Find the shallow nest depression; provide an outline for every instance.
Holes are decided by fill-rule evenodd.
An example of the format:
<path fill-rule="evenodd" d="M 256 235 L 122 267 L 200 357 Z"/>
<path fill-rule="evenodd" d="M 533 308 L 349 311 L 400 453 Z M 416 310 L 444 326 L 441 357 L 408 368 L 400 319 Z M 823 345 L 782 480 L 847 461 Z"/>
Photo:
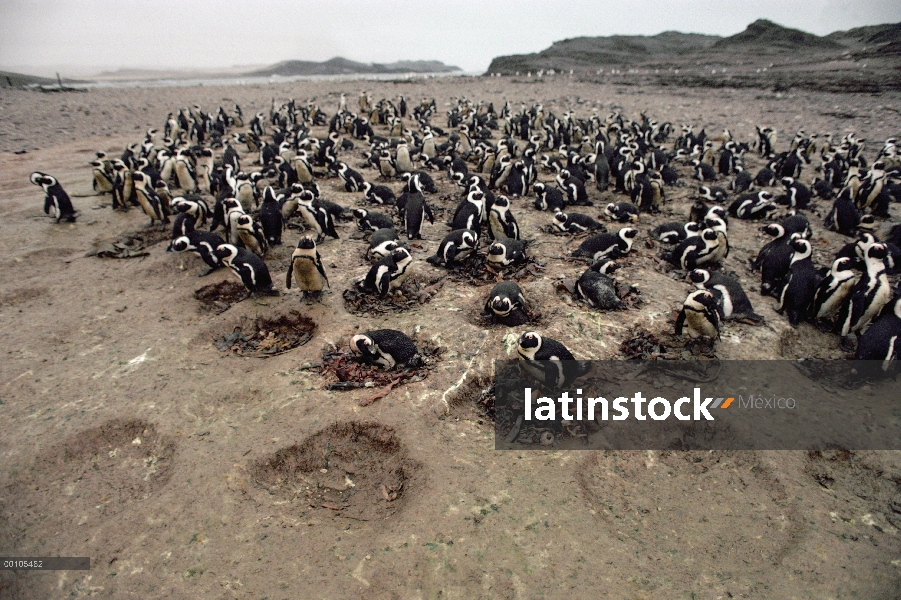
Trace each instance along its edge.
<path fill-rule="evenodd" d="M 451 394 L 448 403 L 449 414 L 453 417 L 459 419 L 474 419 L 478 424 L 482 424 L 487 419 L 492 425 L 496 419 L 495 398 L 496 400 L 494 378 L 481 372 L 472 377 L 467 377 L 466 381 L 456 390 Z"/>
<path fill-rule="evenodd" d="M 240 324 L 234 327 L 232 332 L 219 338 L 221 340 L 215 344 L 218 350 L 230 352 L 237 355 L 264 358 L 281 354 L 307 343 L 313 337 L 317 324 L 311 319 L 295 311 L 276 318 L 259 317 L 253 320 L 243 317 Z"/>
<path fill-rule="evenodd" d="M 391 428 L 378 423 L 353 421 L 333 425 L 294 445 L 282 449 L 256 462 L 251 469 L 253 481 L 273 495 L 302 507 L 303 514 L 313 511 L 364 521 L 385 519 L 398 511 L 410 495 L 411 478 L 419 469 L 419 464 L 408 457 L 406 449 Z"/>
<path fill-rule="evenodd" d="M 346 345 L 334 350 L 328 347 L 324 352 L 320 366 L 320 374 L 330 381 L 324 387 L 328 390 L 346 391 L 363 388 L 384 388 L 372 396 L 361 400 L 360 404 L 365 406 L 385 396 L 391 389 L 407 383 L 425 380 L 445 349 L 429 341 L 417 340 L 414 336 L 413 341 L 419 349 L 423 364 L 418 367 L 406 367 L 387 370 L 360 362 Z"/>
<path fill-rule="evenodd" d="M 225 312 L 233 305 L 244 299 L 247 295 L 247 291 L 244 286 L 236 282 L 227 280 L 216 284 L 211 284 L 198 289 L 194 293 L 196 299 L 199 301 L 201 310 L 218 314 Z"/>
<path fill-rule="evenodd" d="M 531 278 L 540 276 L 546 264 L 528 256 L 526 262 L 522 264 L 503 267 L 499 266 L 489 266 L 485 256 L 479 255 L 469 258 L 464 262 L 449 269 L 449 276 L 453 281 L 479 286 L 488 283 L 497 283 L 501 281 L 511 281 L 520 282 L 527 281 Z"/>

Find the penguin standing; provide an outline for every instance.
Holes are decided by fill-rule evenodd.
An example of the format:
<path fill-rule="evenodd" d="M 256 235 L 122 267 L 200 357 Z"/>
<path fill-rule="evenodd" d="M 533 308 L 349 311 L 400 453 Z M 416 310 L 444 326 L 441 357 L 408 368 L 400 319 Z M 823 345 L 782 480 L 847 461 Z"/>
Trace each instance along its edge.
<path fill-rule="evenodd" d="M 340 238 L 335 228 L 332 214 L 320 205 L 310 190 L 305 190 L 298 196 L 298 209 L 311 229 L 315 231 L 320 239 L 327 235 L 335 239 Z"/>
<path fill-rule="evenodd" d="M 92 185 L 94 190 L 100 195 L 107 193 L 112 193 L 113 189 L 113 181 L 103 162 L 99 160 L 96 160 L 91 162 L 93 178 Z"/>
<path fill-rule="evenodd" d="M 281 245 L 281 238 L 284 224 L 282 214 L 273 190 L 271 186 L 267 186 L 263 194 L 263 198 L 260 211 L 259 220 L 265 238 L 269 246 Z"/>
<path fill-rule="evenodd" d="M 427 215 L 430 223 L 434 223 L 434 217 L 431 209 L 422 193 L 415 192 L 410 194 L 404 207 L 403 219 L 408 239 L 422 239 L 422 225 Z"/>
<path fill-rule="evenodd" d="M 398 172 L 395 162 L 392 158 L 389 150 L 385 149 L 380 152 L 379 159 L 379 170 L 383 178 L 388 179 L 392 179 L 397 176 Z M 351 191 L 357 191 L 356 189 Z"/>
<path fill-rule="evenodd" d="M 401 174 L 411 172 L 415 169 L 411 158 L 409 146 L 407 145 L 406 141 L 401 141 L 396 148 L 395 168 L 397 172 Z"/>
<path fill-rule="evenodd" d="M 132 180 L 134 184 L 135 194 L 138 202 L 147 216 L 151 218 L 150 226 L 153 226 L 157 219 L 160 223 L 160 229 L 170 222 L 169 217 L 163 214 L 161 203 L 159 198 L 155 191 L 149 188 L 150 177 L 140 171 L 137 171 L 132 174 Z"/>
<path fill-rule="evenodd" d="M 268 250 L 268 244 L 265 236 L 258 222 L 254 221 L 250 215 L 244 214 L 239 214 L 236 219 L 237 232 L 245 248 L 255 253 L 261 257 L 265 256 Z"/>
<path fill-rule="evenodd" d="M 599 261 L 586 270 L 577 281 L 576 288 L 579 294 L 591 308 L 603 310 L 616 310 L 625 308 L 617 293 L 614 279 L 609 276 L 619 265 L 611 261 Z"/>
<path fill-rule="evenodd" d="M 519 326 L 529 321 L 528 306 L 519 285 L 511 281 L 502 281 L 494 286 L 489 294 L 485 305 L 484 312 L 493 316 L 495 321 L 509 327 Z"/>
<path fill-rule="evenodd" d="M 286 288 L 291 289 L 292 277 L 298 288 L 302 291 L 305 298 L 311 295 L 316 299 L 320 298 L 324 287 L 330 287 L 323 265 L 314 240 L 311 236 L 305 236 L 300 239 L 296 248 L 292 254 L 286 278 Z"/>
<path fill-rule="evenodd" d="M 520 233 L 518 225 L 510 209 L 510 202 L 508 198 L 504 196 L 497 196 L 492 206 L 488 215 L 489 228 L 492 238 L 497 239 L 501 238 L 520 239 Z"/>
<path fill-rule="evenodd" d="M 45 214 L 49 214 L 52 208 L 57 224 L 63 219 L 69 222 L 75 222 L 77 217 L 76 213 L 69 197 L 56 178 L 41 172 L 35 172 L 30 175 L 30 181 L 35 185 L 41 186 L 45 194 L 44 210 Z"/>
<path fill-rule="evenodd" d="M 854 286 L 849 297 L 842 306 L 837 323 L 841 326 L 840 333 L 843 338 L 850 334 L 862 331 L 879 313 L 888 302 L 891 296 L 891 289 L 887 278 L 884 259 L 887 255 L 887 247 L 882 244 L 873 244 L 866 247 L 865 258 L 866 270 Z"/>
<path fill-rule="evenodd" d="M 720 339 L 720 324 L 719 307 L 717 299 L 710 291 L 703 289 L 692 291 L 686 298 L 675 325 L 675 334 L 682 336 L 684 331 L 692 339 L 703 337 L 714 339 Z"/>
<path fill-rule="evenodd" d="M 843 304 L 856 283 L 856 275 L 853 268 L 854 262 L 850 257 L 840 257 L 835 260 L 828 275 L 819 285 L 814 295 L 810 315 L 813 322 L 832 319 Z"/>
<path fill-rule="evenodd" d="M 181 189 L 187 192 L 193 192 L 197 189 L 194 174 L 193 166 L 188 157 L 183 151 L 179 151 L 176 156 L 174 168 L 177 180 Z"/>
<path fill-rule="evenodd" d="M 217 234 L 206 231 L 195 230 L 173 240 L 167 251 L 180 252 L 189 251 L 199 256 L 208 267 L 206 271 L 200 274 L 199 277 L 207 276 L 224 265 L 214 251 L 225 242 Z"/>
<path fill-rule="evenodd" d="M 762 317 L 754 312 L 751 302 L 739 282 L 735 279 L 724 274 L 709 271 L 705 269 L 694 269 L 688 275 L 689 280 L 699 289 L 706 289 L 715 295 L 718 299 L 722 315 L 724 320 L 747 319 L 757 322 L 761 321 Z"/>
<path fill-rule="evenodd" d="M 483 216 L 485 209 L 485 195 L 475 187 L 468 192 L 466 199 L 457 207 L 451 226 L 452 230 L 468 229 L 480 233 Z"/>
<path fill-rule="evenodd" d="M 796 239 L 791 242 L 793 253 L 786 281 L 781 293 L 779 305 L 776 310 L 781 314 L 785 312 L 792 327 L 797 328 L 801 318 L 808 316 L 819 284 L 818 277 L 811 260 L 812 250 L 810 242 L 804 239 Z"/>
<path fill-rule="evenodd" d="M 861 222 L 861 215 L 854 202 L 853 192 L 850 187 L 845 187 L 840 192 L 837 198 L 834 200 L 833 205 L 824 222 L 825 227 L 830 230 L 848 236 L 854 236 Z"/>
<path fill-rule="evenodd" d="M 411 339 L 400 331 L 389 329 L 382 329 L 354 335 L 351 339 L 349 344 L 350 350 L 365 363 L 389 369 L 396 367 L 416 367 L 421 366 L 422 360 L 419 350 Z"/>
<path fill-rule="evenodd" d="M 258 293 L 273 296 L 279 295 L 279 291 L 272 289 L 272 281 L 268 268 L 263 260 L 256 255 L 242 248 L 238 248 L 231 244 L 222 244 L 215 249 L 215 254 L 241 281 L 250 294 Z"/>

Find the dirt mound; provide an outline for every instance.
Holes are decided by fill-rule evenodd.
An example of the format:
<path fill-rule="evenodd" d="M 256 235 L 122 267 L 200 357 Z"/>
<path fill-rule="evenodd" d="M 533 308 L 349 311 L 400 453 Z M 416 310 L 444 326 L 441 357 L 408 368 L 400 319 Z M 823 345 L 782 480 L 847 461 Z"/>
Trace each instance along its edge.
<path fill-rule="evenodd" d="M 205 286 L 196 290 L 194 294 L 196 299 L 200 302 L 200 310 L 217 314 L 221 314 L 227 310 L 233 305 L 245 299 L 247 295 L 247 289 L 242 285 L 233 281 L 222 281 L 222 282 Z"/>
<path fill-rule="evenodd" d="M 410 497 L 412 480 L 419 469 L 419 464 L 408 457 L 406 448 L 390 427 L 374 422 L 352 421 L 333 425 L 294 445 L 283 448 L 253 464 L 251 468 L 252 479 L 259 486 L 281 500 L 289 502 L 294 509 L 305 514 L 312 511 L 363 521 L 383 520 L 397 513 Z"/>
<path fill-rule="evenodd" d="M 252 320 L 245 317 L 226 334 L 217 336 L 215 345 L 219 350 L 228 351 L 236 355 L 264 358 L 281 354 L 305 344 L 312 338 L 316 328 L 316 322 L 296 311 L 279 317 L 269 318 L 258 317 Z"/>
<path fill-rule="evenodd" d="M 39 494 L 50 510 L 62 500 L 70 505 L 70 510 L 90 510 L 99 509 L 103 515 L 114 514 L 130 501 L 146 499 L 167 484 L 171 476 L 171 465 L 176 446 L 169 438 L 158 433 L 154 425 L 142 420 L 113 419 L 98 427 L 79 432 L 64 442 L 48 450 L 36 466 L 36 470 L 53 475 L 53 483 Z"/>

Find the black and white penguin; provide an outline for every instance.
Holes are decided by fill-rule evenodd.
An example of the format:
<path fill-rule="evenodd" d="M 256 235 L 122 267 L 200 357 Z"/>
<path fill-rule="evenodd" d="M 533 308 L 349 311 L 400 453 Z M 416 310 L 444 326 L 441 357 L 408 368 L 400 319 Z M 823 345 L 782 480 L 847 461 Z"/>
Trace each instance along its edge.
<path fill-rule="evenodd" d="M 502 267 L 524 263 L 527 259 L 525 251 L 525 242 L 507 238 L 499 238 L 489 246 L 486 259 L 488 264 L 495 266 Z"/>
<path fill-rule="evenodd" d="M 695 159 L 691 163 L 694 169 L 693 175 L 697 180 L 704 181 L 717 181 L 717 173 L 715 168 L 711 164 Z"/>
<path fill-rule="evenodd" d="M 838 196 L 835 200 L 831 209 L 824 221 L 825 228 L 847 236 L 854 236 L 856 233 L 861 223 L 861 215 L 854 201 L 851 187 L 845 187 L 840 192 Z"/>
<path fill-rule="evenodd" d="M 571 256 L 575 258 L 587 258 L 594 262 L 605 260 L 612 260 L 626 255 L 631 251 L 632 245 L 638 233 L 637 229 L 625 227 L 614 233 L 602 233 L 594 235 L 584 240 Z"/>
<path fill-rule="evenodd" d="M 330 287 L 315 241 L 311 236 L 304 236 L 299 241 L 296 248 L 292 254 L 286 278 L 286 288 L 291 290 L 292 278 L 296 283 L 298 288 L 302 291 L 305 298 L 309 296 L 318 299 L 325 287 Z"/>
<path fill-rule="evenodd" d="M 580 213 L 572 213 L 556 212 L 553 219 L 552 226 L 560 232 L 575 234 L 594 231 L 606 232 L 606 227 L 588 215 Z"/>
<path fill-rule="evenodd" d="M 478 232 L 468 229 L 459 229 L 450 232 L 443 239 L 436 250 L 434 255 L 426 259 L 430 264 L 437 266 L 443 265 L 449 268 L 456 264 L 461 262 L 470 256 L 478 245 Z"/>
<path fill-rule="evenodd" d="M 430 223 L 434 223 L 434 217 L 431 209 L 422 193 L 418 192 L 409 193 L 406 204 L 404 205 L 403 222 L 405 226 L 408 239 L 422 239 L 422 225 L 427 216 Z"/>
<path fill-rule="evenodd" d="M 805 185 L 791 177 L 784 177 L 781 181 L 785 189 L 786 194 L 777 201 L 780 203 L 796 209 L 806 209 L 812 198 L 812 191 Z"/>
<path fill-rule="evenodd" d="M 790 243 L 793 253 L 787 277 L 780 296 L 780 301 L 776 310 L 780 313 L 786 312 L 790 325 L 796 329 L 802 317 L 806 318 L 810 313 L 811 307 L 820 281 L 811 259 L 812 249 L 810 242 L 805 239 L 795 239 Z"/>
<path fill-rule="evenodd" d="M 100 160 L 90 162 L 93 177 L 92 184 L 93 189 L 99 194 L 112 193 L 113 189 L 113 180 L 111 174 L 107 169 L 108 164 Z"/>
<path fill-rule="evenodd" d="M 222 263 L 229 267 L 251 294 L 256 293 L 273 296 L 280 294 L 272 288 L 272 281 L 268 268 L 263 260 L 255 254 L 249 251 L 230 244 L 222 244 L 216 248 L 215 253 Z"/>
<path fill-rule="evenodd" d="M 174 239 L 170 244 L 166 251 L 181 252 L 189 251 L 199 256 L 208 267 L 206 271 L 200 274 L 199 277 L 207 276 L 224 265 L 215 253 L 216 248 L 224 244 L 224 242 L 221 237 L 214 233 L 200 230 L 194 230 L 181 237 Z"/>
<path fill-rule="evenodd" d="M 517 352 L 520 359 L 526 361 L 542 361 L 532 369 L 535 376 L 547 386 L 553 388 L 565 387 L 579 376 L 584 374 L 584 367 L 577 362 L 572 354 L 562 343 L 533 331 L 525 332 L 519 339 L 517 346 Z"/>
<path fill-rule="evenodd" d="M 520 239 L 520 232 L 517 222 L 510 209 L 510 202 L 508 198 L 504 196 L 497 196 L 490 209 L 488 216 L 489 231 L 492 238 L 497 239 L 503 238 Z"/>
<path fill-rule="evenodd" d="M 829 273 L 820 284 L 815 292 L 811 307 L 810 315 L 811 319 L 815 323 L 822 320 L 832 320 L 851 292 L 856 282 L 857 278 L 854 268 L 855 261 L 847 257 L 840 257 L 834 261 Z"/>
<path fill-rule="evenodd" d="M 780 224 L 786 235 L 790 236 L 797 232 L 803 239 L 809 239 L 812 233 L 809 221 L 804 214 L 792 209 L 789 215 L 784 218 Z"/>
<path fill-rule="evenodd" d="M 45 194 L 44 210 L 45 214 L 49 214 L 52 208 L 57 224 L 63 219 L 69 222 L 75 222 L 77 217 L 76 212 L 69 197 L 56 178 L 41 172 L 33 172 L 30 176 L 31 183 L 41 186 Z"/>
<path fill-rule="evenodd" d="M 535 206 L 537 210 L 556 212 L 566 209 L 567 197 L 560 188 L 542 183 L 537 183 L 533 186 L 533 190 L 536 194 Z"/>
<path fill-rule="evenodd" d="M 367 364 L 389 369 L 396 367 L 416 367 L 421 366 L 422 360 L 419 350 L 411 339 L 400 331 L 389 329 L 382 329 L 354 335 L 350 341 L 349 346 L 354 355 Z"/>
<path fill-rule="evenodd" d="M 767 191 L 762 190 L 754 194 L 747 194 L 739 197 L 730 204 L 728 211 L 731 216 L 746 220 L 765 218 L 771 212 L 776 210 L 776 206 L 773 202 L 773 194 Z"/>
<path fill-rule="evenodd" d="M 749 171 L 744 170 L 741 166 L 736 166 L 736 175 L 730 183 L 729 188 L 732 192 L 740 194 L 752 190 L 755 184 L 754 178 Z"/>
<path fill-rule="evenodd" d="M 452 230 L 467 229 L 480 233 L 481 231 L 481 224 L 485 210 L 485 195 L 475 187 L 469 191 L 465 199 L 457 208 L 451 224 Z"/>
<path fill-rule="evenodd" d="M 608 275 L 619 267 L 612 261 L 599 261 L 588 268 L 576 282 L 576 288 L 581 298 L 592 308 L 603 310 L 615 310 L 625 307 L 618 297 L 614 279 Z"/>
<path fill-rule="evenodd" d="M 178 197 L 171 200 L 170 207 L 173 213 L 182 213 L 190 215 L 194 219 L 196 227 L 200 227 L 205 226 L 209 216 L 210 210 L 205 201 L 199 196 L 193 196 L 189 198 Z"/>
<path fill-rule="evenodd" d="M 269 246 L 280 245 L 284 223 L 282 214 L 274 191 L 271 186 L 267 186 L 263 193 L 259 219 L 264 235 Z"/>
<path fill-rule="evenodd" d="M 396 197 L 393 191 L 388 186 L 380 185 L 374 185 L 368 182 L 363 182 L 363 188 L 364 198 L 373 204 L 386 205 L 393 205 L 396 201 Z"/>
<path fill-rule="evenodd" d="M 800 234 L 789 235 L 786 243 L 775 244 L 758 262 L 761 274 L 761 283 L 760 294 L 764 296 L 771 295 L 778 298 L 781 293 L 785 278 L 788 274 L 794 252 L 790 242 L 800 238 Z"/>
<path fill-rule="evenodd" d="M 149 176 L 140 171 L 137 171 L 132 174 L 135 195 L 139 204 L 142 208 L 147 216 L 151 218 L 150 226 L 152 226 L 158 220 L 160 229 L 170 222 L 168 216 L 164 215 L 159 197 L 154 190 L 149 188 L 150 182 Z"/>
<path fill-rule="evenodd" d="M 782 225 L 772 223 L 759 228 L 760 231 L 775 238 L 767 243 L 760 250 L 755 258 L 750 260 L 750 267 L 751 271 L 759 270 L 767 255 L 775 248 L 779 246 L 787 246 L 791 239 Z"/>
<path fill-rule="evenodd" d="M 685 331 L 692 340 L 703 337 L 714 339 L 720 339 L 720 323 L 719 302 L 712 292 L 705 289 L 699 289 L 690 293 L 686 298 L 675 324 L 675 334 L 681 336 Z"/>
<path fill-rule="evenodd" d="M 747 295 L 738 281 L 734 278 L 721 273 L 714 272 L 704 269 L 695 269 L 688 273 L 688 279 L 699 289 L 706 289 L 715 295 L 719 302 L 723 319 L 727 320 L 738 319 L 748 319 L 756 322 L 762 320 L 762 317 L 754 312 L 753 307 Z"/>
<path fill-rule="evenodd" d="M 367 291 L 374 292 L 383 297 L 389 292 L 399 289 L 411 272 L 412 257 L 406 248 L 399 246 L 392 251 L 390 255 L 384 257 L 371 267 L 364 279 L 358 282 L 358 287 Z"/>
<path fill-rule="evenodd" d="M 852 333 L 863 331 L 866 327 L 879 313 L 891 298 L 891 290 L 886 274 L 885 259 L 887 255 L 886 245 L 880 244 L 872 244 L 867 247 L 865 257 L 866 270 L 854 286 L 848 298 L 841 308 L 837 322 L 840 327 L 840 334 L 843 338 Z"/>
<path fill-rule="evenodd" d="M 639 209 L 629 202 L 619 202 L 607 204 L 604 210 L 604 215 L 616 222 L 625 223 L 630 222 L 634 223 L 639 221 Z"/>
<path fill-rule="evenodd" d="M 358 221 L 358 227 L 364 231 L 374 231 L 385 228 L 390 229 L 394 229 L 394 222 L 388 215 L 375 211 L 370 211 L 366 209 L 357 208 L 352 211 L 354 216 Z"/>
<path fill-rule="evenodd" d="M 690 237 L 697 236 L 705 228 L 700 223 L 694 222 L 683 223 L 677 222 L 669 222 L 658 226 L 648 231 L 652 238 L 666 244 L 676 244 Z"/>
<path fill-rule="evenodd" d="M 882 314 L 859 338 L 855 358 L 861 361 L 880 361 L 879 368 L 884 372 L 888 371 L 893 361 L 898 360 L 901 355 L 901 298 L 896 298 L 893 303 L 888 304 Z"/>
<path fill-rule="evenodd" d="M 521 288 L 517 283 L 510 281 L 502 281 L 494 286 L 490 292 L 485 305 L 484 312 L 493 316 L 495 322 L 511 327 L 523 325 L 529 321 L 528 307 Z"/>
<path fill-rule="evenodd" d="M 254 220 L 249 214 L 241 214 L 236 216 L 235 221 L 237 232 L 245 248 L 253 252 L 262 257 L 268 252 L 268 242 L 259 223 Z"/>
<path fill-rule="evenodd" d="M 584 181 L 571 173 L 569 169 L 563 169 L 558 175 L 556 179 L 558 186 L 566 195 L 567 203 L 588 206 L 592 206 L 593 202 L 589 201 Z"/>
<path fill-rule="evenodd" d="M 380 259 L 389 254 L 400 245 L 399 239 L 395 228 L 382 228 L 373 232 L 369 241 L 369 247 L 367 251 L 367 258 L 372 259 Z"/>
<path fill-rule="evenodd" d="M 388 179 L 394 178 L 398 173 L 396 164 L 389 150 L 385 149 L 380 152 L 378 161 L 379 163 L 379 170 L 383 178 Z M 351 191 L 358 191 L 356 190 L 348 190 Z"/>
<path fill-rule="evenodd" d="M 725 203 L 727 196 L 726 190 L 717 186 L 711 186 L 703 185 L 698 187 L 698 194 L 701 198 L 709 201 L 715 204 L 721 204 Z"/>
<path fill-rule="evenodd" d="M 345 192 L 357 192 L 362 191 L 365 181 L 360 173 L 352 169 L 346 164 L 346 163 L 340 162 L 335 163 L 335 169 L 338 175 L 344 183 Z"/>

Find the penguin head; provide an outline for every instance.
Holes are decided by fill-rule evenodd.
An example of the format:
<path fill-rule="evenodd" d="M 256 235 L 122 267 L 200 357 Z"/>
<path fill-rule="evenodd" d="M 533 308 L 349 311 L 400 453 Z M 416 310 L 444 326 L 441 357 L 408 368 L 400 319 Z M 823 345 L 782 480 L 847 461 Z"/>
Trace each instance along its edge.
<path fill-rule="evenodd" d="M 488 252 L 488 256 L 502 256 L 506 253 L 506 248 L 503 244 L 499 242 L 495 242 L 489 247 Z"/>
<path fill-rule="evenodd" d="M 485 196 L 481 191 L 477 189 L 473 189 L 468 196 L 469 201 L 475 202 L 479 202 L 483 201 Z"/>
<path fill-rule="evenodd" d="M 716 230 L 709 228 L 705 228 L 702 233 L 702 238 L 705 242 L 710 243 L 716 242 L 718 235 Z"/>
<path fill-rule="evenodd" d="M 461 236 L 461 243 L 469 247 L 474 247 L 477 242 L 478 238 L 474 231 L 466 230 Z"/>
<path fill-rule="evenodd" d="M 781 182 L 786 189 L 790 188 L 794 183 L 794 178 L 790 177 L 782 177 Z"/>
<path fill-rule="evenodd" d="M 614 218 L 615 216 L 616 204 L 612 202 L 607 204 L 604 210 L 605 215 L 610 216 L 608 217 Z"/>
<path fill-rule="evenodd" d="M 567 214 L 561 211 L 554 214 L 554 220 L 562 224 L 566 222 L 568 218 Z"/>
<path fill-rule="evenodd" d="M 505 196 L 497 196 L 493 204 L 494 207 L 507 208 L 510 206 L 510 200 Z"/>
<path fill-rule="evenodd" d="M 785 230 L 783 226 L 775 223 L 771 223 L 760 227 L 759 230 L 762 232 L 775 238 L 781 237 L 785 234 Z"/>
<path fill-rule="evenodd" d="M 699 309 L 703 308 L 709 311 L 715 311 L 718 306 L 718 302 L 715 296 L 710 292 L 703 289 L 699 289 L 689 294 L 684 303 L 684 305 Z"/>
<path fill-rule="evenodd" d="M 366 334 L 357 334 L 352 337 L 349 344 L 350 349 L 354 354 L 364 356 L 374 356 L 378 354 L 376 346 L 372 339 Z"/>
<path fill-rule="evenodd" d="M 690 281 L 696 285 L 702 286 L 710 280 L 710 272 L 704 269 L 695 269 L 688 273 L 687 277 Z"/>
<path fill-rule="evenodd" d="M 684 225 L 684 229 L 687 236 L 700 233 L 703 229 L 703 224 L 696 222 L 689 222 Z"/>
<path fill-rule="evenodd" d="M 710 208 L 705 215 L 705 219 L 710 218 L 716 217 L 723 221 L 723 223 L 727 223 L 727 211 L 721 206 L 716 205 Z"/>
<path fill-rule="evenodd" d="M 847 257 L 842 257 L 834 260 L 831 270 L 833 275 L 840 273 L 840 272 L 852 270 L 854 267 L 854 262 L 851 258 Z"/>
<path fill-rule="evenodd" d="M 491 311 L 500 316 L 505 316 L 513 310 L 513 303 L 508 297 L 496 296 L 491 299 L 490 305 Z"/>
<path fill-rule="evenodd" d="M 252 218 L 248 215 L 242 214 L 237 217 L 236 222 L 239 227 L 248 227 L 252 226 Z"/>
<path fill-rule="evenodd" d="M 530 331 L 523 334 L 518 341 L 518 350 L 520 355 L 532 360 L 542 345 L 542 337 L 538 332 Z"/>
<path fill-rule="evenodd" d="M 791 248 L 799 258 L 809 257 L 812 251 L 810 242 L 808 240 L 801 238 L 796 238 L 798 239 L 793 239 L 790 243 Z"/>
<path fill-rule="evenodd" d="M 629 241 L 634 239 L 639 233 L 638 229 L 629 227 L 625 227 L 620 230 L 618 234 L 621 239 Z"/>
<path fill-rule="evenodd" d="M 605 275 L 610 274 L 619 269 L 621 265 L 619 265 L 613 261 L 607 260 L 606 261 L 602 260 L 595 263 L 590 266 L 589 270 L 597 272 Z"/>
<path fill-rule="evenodd" d="M 391 254 L 392 258 L 397 265 L 402 266 L 409 263 L 413 260 L 409 250 L 402 246 L 398 246 L 393 250 Z"/>
<path fill-rule="evenodd" d="M 874 215 L 868 214 L 861 216 L 858 226 L 859 229 L 874 229 L 876 224 Z"/>
<path fill-rule="evenodd" d="M 140 171 L 135 171 L 132 175 L 132 179 L 136 186 L 142 186 L 146 184 L 148 179 L 144 173 Z"/>
<path fill-rule="evenodd" d="M 214 251 L 215 256 L 224 262 L 229 263 L 238 255 L 238 248 L 230 244 L 220 244 Z"/>
<path fill-rule="evenodd" d="M 315 240 L 310 236 L 302 236 L 298 242 L 297 247 L 298 249 L 302 249 L 311 250 L 316 248 Z"/>
<path fill-rule="evenodd" d="M 358 219 L 363 219 L 368 216 L 368 211 L 364 209 L 360 208 L 355 208 L 352 212 L 353 216 Z"/>
<path fill-rule="evenodd" d="M 46 174 L 39 172 L 33 172 L 30 176 L 30 181 L 35 185 L 43 185 L 47 183 L 48 176 Z"/>
<path fill-rule="evenodd" d="M 533 191 L 537 193 L 536 194 L 540 195 L 543 194 L 546 188 L 546 184 L 540 182 L 533 184 Z"/>
<path fill-rule="evenodd" d="M 190 242 L 187 236 L 182 236 L 172 241 L 166 251 L 179 252 L 183 252 L 187 250 L 190 245 Z"/>
<path fill-rule="evenodd" d="M 168 185 L 164 180 L 160 179 L 154 185 L 155 189 L 168 191 Z"/>
<path fill-rule="evenodd" d="M 708 228 L 715 231 L 719 231 L 726 234 L 727 230 L 726 224 L 720 217 L 715 215 L 711 215 L 705 219 L 704 223 L 706 226 Z"/>
<path fill-rule="evenodd" d="M 866 253 L 866 259 L 869 261 L 881 261 L 886 258 L 887 254 L 887 247 L 883 244 L 874 244 L 869 246 Z"/>
<path fill-rule="evenodd" d="M 299 194 L 299 201 L 309 202 L 313 201 L 315 197 L 312 191 L 305 189 Z"/>

